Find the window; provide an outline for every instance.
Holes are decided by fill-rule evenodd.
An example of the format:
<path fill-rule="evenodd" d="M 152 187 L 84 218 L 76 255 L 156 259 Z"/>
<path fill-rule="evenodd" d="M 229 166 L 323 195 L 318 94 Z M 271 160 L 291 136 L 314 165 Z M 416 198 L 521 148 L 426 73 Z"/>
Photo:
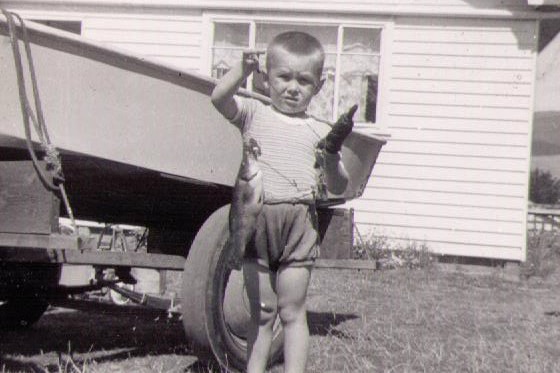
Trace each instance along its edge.
<path fill-rule="evenodd" d="M 378 99 L 378 81 L 381 47 L 382 27 L 363 27 L 335 24 L 309 25 L 252 21 L 230 22 L 217 21 L 213 23 L 214 28 L 211 57 L 211 75 L 219 79 L 237 61 L 241 58 L 241 51 L 246 48 L 265 49 L 274 36 L 284 31 L 295 30 L 306 32 L 316 37 L 323 44 L 326 54 L 323 76 L 325 80 L 322 90 L 312 101 L 309 108 L 310 113 L 327 120 L 334 120 L 354 104 L 359 104 L 359 109 L 355 116 L 355 121 L 375 123 Z M 256 73 L 248 83 L 248 89 L 265 94 L 261 74 Z M 265 62 L 265 56 L 261 56 L 261 61 Z"/>

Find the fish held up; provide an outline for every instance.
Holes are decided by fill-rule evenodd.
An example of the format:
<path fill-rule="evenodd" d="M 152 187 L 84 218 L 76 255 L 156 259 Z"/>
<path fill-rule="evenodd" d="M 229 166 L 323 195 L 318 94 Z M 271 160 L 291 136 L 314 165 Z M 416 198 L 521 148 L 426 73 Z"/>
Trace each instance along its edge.
<path fill-rule="evenodd" d="M 243 155 L 241 163 L 234 188 L 232 201 L 229 216 L 229 224 L 230 234 L 228 244 L 230 252 L 230 256 L 228 264 L 232 269 L 240 269 L 247 245 L 255 234 L 257 219 L 262 210 L 263 204 L 263 187 L 262 172 L 258 163 L 258 158 L 261 154 L 260 147 L 255 139 L 251 138 L 243 141 Z"/>

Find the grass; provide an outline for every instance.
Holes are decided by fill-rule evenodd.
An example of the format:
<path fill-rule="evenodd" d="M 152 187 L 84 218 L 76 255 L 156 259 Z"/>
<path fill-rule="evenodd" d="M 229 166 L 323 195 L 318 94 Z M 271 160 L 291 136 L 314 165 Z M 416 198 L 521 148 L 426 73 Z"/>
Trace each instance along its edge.
<path fill-rule="evenodd" d="M 560 318 L 560 273 L 560 237 L 552 233 L 529 235 L 529 259 L 522 267 L 520 281 L 508 281 L 496 276 L 475 276 L 461 272 L 443 272 L 438 265 L 417 266 L 415 271 L 402 266 L 392 270 L 368 271 L 319 269 L 314 272 L 309 292 L 309 321 L 311 337 L 308 372 L 324 373 L 331 372 L 511 372 L 544 373 L 560 371 Z M 37 325 L 27 331 L 3 333 L 0 339 L 0 372 L 145 372 L 211 372 L 210 367 L 200 364 L 187 347 L 180 322 L 159 317 L 152 313 L 130 306 L 130 312 L 124 313 L 86 309 L 75 311 L 53 309 L 42 318 Z M 430 255 L 426 247 L 411 245 L 417 257 Z M 276 365 L 269 372 L 280 373 L 282 368 Z M 403 258 L 406 253 L 396 253 Z"/>
<path fill-rule="evenodd" d="M 556 318 L 546 314 L 558 309 L 560 299 L 554 290 L 541 286 L 535 287 L 513 283 L 497 282 L 490 278 L 476 278 L 469 275 L 441 273 L 436 269 L 418 271 L 400 270 L 371 273 L 339 272 L 337 276 L 320 272 L 313 278 L 322 288 L 344 288 L 325 297 L 311 293 L 311 310 L 330 309 L 341 322 L 330 326 L 325 334 L 316 336 L 312 344 L 309 372 L 551 372 L 560 370 L 558 356 L 560 349 L 555 341 L 560 337 L 560 327 Z"/>
<path fill-rule="evenodd" d="M 522 264 L 522 274 L 527 278 L 533 277 L 542 278 L 547 278 L 555 274 L 558 266 L 558 257 L 560 257 L 560 233 L 552 231 L 553 232 L 528 232 L 528 244 L 527 261 Z"/>

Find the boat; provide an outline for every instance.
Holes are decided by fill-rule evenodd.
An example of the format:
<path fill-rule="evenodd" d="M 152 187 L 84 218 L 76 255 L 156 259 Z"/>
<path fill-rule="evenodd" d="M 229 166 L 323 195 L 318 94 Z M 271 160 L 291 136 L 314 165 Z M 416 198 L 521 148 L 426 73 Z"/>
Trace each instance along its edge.
<path fill-rule="evenodd" d="M 230 202 L 232 189 L 241 157 L 241 141 L 239 132 L 214 109 L 210 101 L 210 94 L 216 82 L 213 78 L 179 69 L 99 42 L 29 21 L 24 21 L 26 33 L 17 18 L 14 25 L 21 52 L 14 53 L 6 15 L 0 15 L 0 149 L 0 161 L 16 161 L 29 159 L 21 105 L 23 97 L 18 91 L 18 76 L 15 62 L 19 53 L 23 64 L 27 99 L 32 103 L 32 82 L 34 73 L 40 99 L 40 106 L 35 106 L 35 111 L 42 110 L 51 143 L 59 151 L 68 198 L 76 217 L 86 220 L 181 229 L 200 226 L 213 211 Z M 342 155 L 352 180 L 342 195 L 330 195 L 323 205 L 337 204 L 361 196 L 384 141 L 382 137 L 354 131 L 345 142 Z M 39 137 L 35 132 L 30 139 L 39 157 L 43 155 Z M 242 91 L 241 95 L 248 95 L 267 101 L 266 97 Z M 32 65 L 24 53 L 27 44 L 30 49 Z"/>

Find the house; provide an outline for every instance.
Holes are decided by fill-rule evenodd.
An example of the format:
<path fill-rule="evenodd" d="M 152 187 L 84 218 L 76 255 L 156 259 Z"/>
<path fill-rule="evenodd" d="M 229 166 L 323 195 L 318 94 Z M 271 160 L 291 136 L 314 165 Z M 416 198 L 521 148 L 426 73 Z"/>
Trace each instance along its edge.
<path fill-rule="evenodd" d="M 255 0 L 237 1 L 215 0 L 198 1 L 170 0 L 0 0 L 0 6 L 18 12 L 25 18 L 51 24 L 182 69 L 207 74 L 227 68 L 245 47 L 264 48 L 273 35 L 287 29 L 304 30 L 318 37 L 327 51 L 325 86 L 311 108 L 316 115 L 332 120 L 354 103 L 360 103 L 357 126 L 373 132 L 390 134 L 391 139 L 383 149 L 366 190 L 361 198 L 347 205 L 355 210 L 356 225 L 363 238 L 370 233 L 382 235 L 396 244 L 413 241 L 423 243 L 431 250 L 440 254 L 522 261 L 526 258 L 527 202 L 539 23 L 541 19 L 560 17 L 557 0 L 444 0 L 437 2 L 425 0 L 350 1 L 322 0 Z M 258 76 L 246 86 L 259 91 Z"/>

